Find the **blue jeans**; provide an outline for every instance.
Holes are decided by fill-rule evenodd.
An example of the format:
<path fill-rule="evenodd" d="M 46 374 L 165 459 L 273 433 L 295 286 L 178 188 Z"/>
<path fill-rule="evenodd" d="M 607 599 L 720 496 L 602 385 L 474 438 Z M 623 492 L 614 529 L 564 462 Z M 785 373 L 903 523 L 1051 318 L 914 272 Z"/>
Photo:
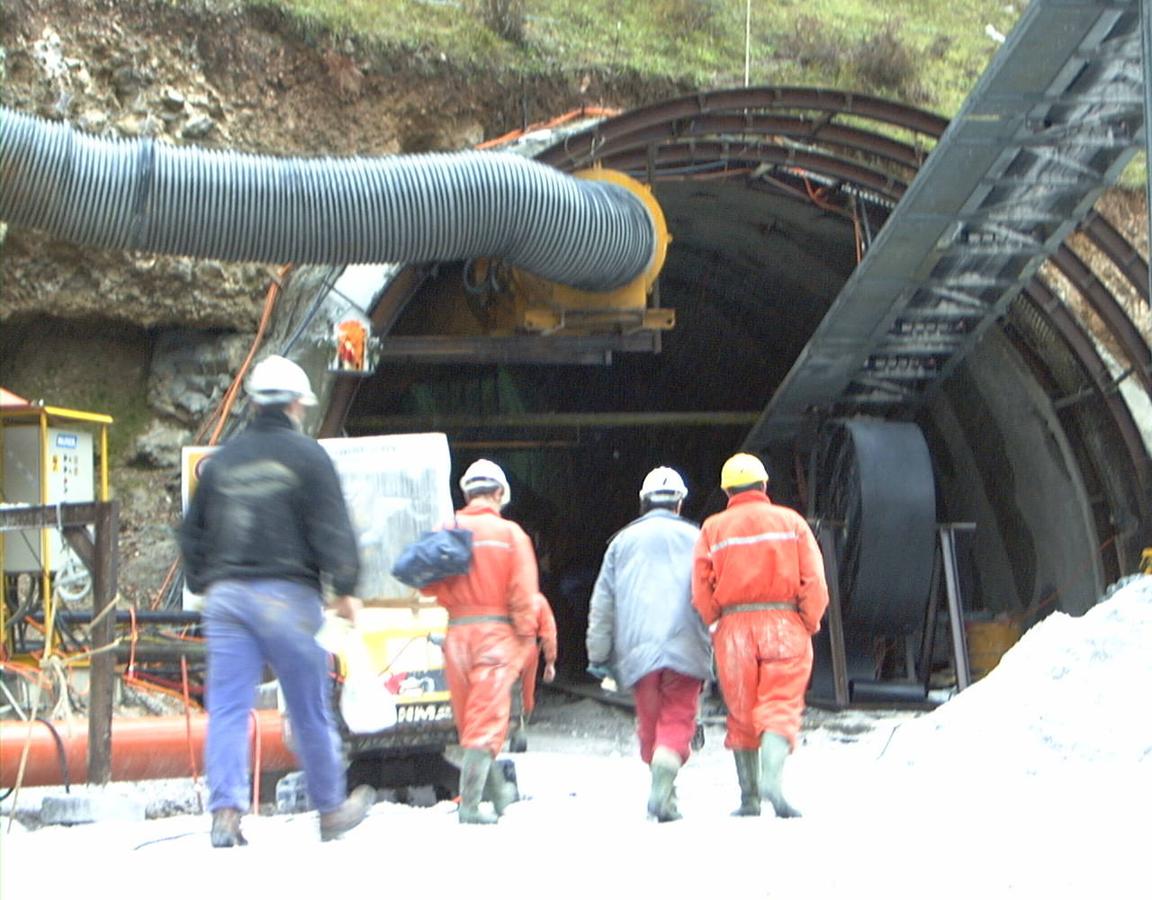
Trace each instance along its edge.
<path fill-rule="evenodd" d="M 250 717 L 265 662 L 270 665 L 279 680 L 289 714 L 296 754 L 305 774 L 308 792 L 314 807 L 322 813 L 337 809 L 346 797 L 346 774 L 332 711 L 327 652 L 316 643 L 315 636 L 323 621 L 323 599 L 313 587 L 286 580 L 265 579 L 248 581 L 231 580 L 214 583 L 207 593 L 202 618 L 207 644 L 206 704 L 209 717 L 205 753 L 210 811 L 227 808 L 246 810 L 250 807 Z"/>

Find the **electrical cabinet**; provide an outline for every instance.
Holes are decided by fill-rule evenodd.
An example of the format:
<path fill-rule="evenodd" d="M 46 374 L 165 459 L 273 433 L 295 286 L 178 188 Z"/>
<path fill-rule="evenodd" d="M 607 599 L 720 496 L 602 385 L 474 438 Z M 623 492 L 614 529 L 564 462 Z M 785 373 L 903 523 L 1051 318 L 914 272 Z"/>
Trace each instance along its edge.
<path fill-rule="evenodd" d="M 46 428 L 46 458 L 42 457 L 41 430 L 38 426 L 7 426 L 3 430 L 3 503 L 47 504 L 91 502 L 95 499 L 95 467 L 93 435 L 89 431 L 60 427 Z M 44 560 L 40 532 L 37 528 L 3 533 L 0 537 L 4 543 L 4 570 L 9 573 L 42 571 L 44 566 L 55 573 L 73 553 L 57 528 L 48 530 L 48 558 Z"/>

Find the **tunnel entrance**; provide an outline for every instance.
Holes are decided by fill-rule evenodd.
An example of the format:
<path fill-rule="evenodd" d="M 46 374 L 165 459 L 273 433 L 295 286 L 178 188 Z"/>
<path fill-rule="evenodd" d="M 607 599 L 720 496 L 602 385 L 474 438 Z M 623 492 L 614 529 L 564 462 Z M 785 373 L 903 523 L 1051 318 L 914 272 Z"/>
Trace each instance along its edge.
<path fill-rule="evenodd" d="M 734 183 L 681 181 L 660 183 L 655 191 L 674 235 L 660 283 L 660 304 L 675 309 L 678 327 L 662 335 L 660 353 L 617 353 L 604 365 L 444 364 L 383 363 L 359 389 L 344 421 L 348 435 L 434 429 L 448 433 L 456 476 L 479 456 L 498 460 L 512 480 L 514 501 L 506 512 L 534 537 L 540 562 L 542 587 L 556 610 L 565 672 L 583 671 L 587 602 L 608 539 L 638 514 L 638 489 L 645 474 L 657 465 L 672 465 L 682 473 L 690 490 L 683 513 L 698 522 L 722 506 L 717 487 L 720 465 L 736 450 L 773 390 L 791 366 L 854 263 L 852 221 L 785 193 L 751 192 Z M 389 334 L 418 336 L 432 319 L 436 288 L 430 285 L 413 297 Z M 777 500 L 803 507 L 792 459 L 772 473 Z M 462 272 L 443 270 L 441 280 L 462 277 Z"/>
<path fill-rule="evenodd" d="M 388 339 L 450 334 L 436 304 L 465 274 L 462 265 L 404 269 L 381 294 L 372 315 L 386 357 L 373 376 L 351 387 L 339 382 L 324 428 L 352 435 L 436 430 L 448 433 L 457 474 L 482 455 L 500 461 L 514 482 L 515 503 L 508 510 L 536 539 L 545 589 L 558 611 L 565 671 L 580 671 L 588 596 L 608 538 L 637 514 L 637 489 L 646 471 L 659 464 L 680 468 L 690 489 L 684 513 L 698 522 L 723 504 L 715 479 L 725 457 L 744 446 L 751 429 L 947 124 L 929 113 L 871 98 L 815 90 L 753 89 L 677 100 L 620 116 L 558 142 L 536 158 L 568 170 L 596 163 L 617 167 L 652 187 L 673 236 L 658 284 L 658 304 L 675 310 L 677 326 L 637 353 L 625 346 L 576 355 L 541 337 L 531 349 L 467 350 L 437 363 L 387 357 Z M 973 610 L 1034 621 L 1054 609 L 1082 613 L 1109 582 L 1132 568 L 1147 537 L 1148 451 L 1134 408 L 1114 390 L 1116 373 L 1148 352 L 1099 272 L 1098 258 L 1146 306 L 1146 268 L 1112 222 L 1093 212 L 1048 269 L 1037 275 L 995 328 L 929 403 L 896 417 L 916 421 L 929 444 L 937 483 L 938 520 L 975 522 L 965 583 Z M 775 499 L 808 512 L 808 465 L 819 415 L 803 436 L 784 450 L 763 448 Z"/>

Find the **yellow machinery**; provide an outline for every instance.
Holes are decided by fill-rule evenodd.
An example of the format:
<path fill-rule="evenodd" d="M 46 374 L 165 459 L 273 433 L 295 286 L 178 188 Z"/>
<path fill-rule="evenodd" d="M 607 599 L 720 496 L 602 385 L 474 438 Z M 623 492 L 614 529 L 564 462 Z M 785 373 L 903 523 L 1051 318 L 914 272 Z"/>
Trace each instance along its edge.
<path fill-rule="evenodd" d="M 370 783 L 379 788 L 405 790 L 412 799 L 411 790 L 431 790 L 436 800 L 450 799 L 458 793 L 459 771 L 449 758 L 449 748 L 459 741 L 451 707 L 442 649 L 447 631 L 447 612 L 432 599 L 414 592 L 409 600 L 367 600 L 358 618 L 357 631 L 362 635 L 373 665 L 395 705 L 395 725 L 370 733 L 354 733 L 344 715 L 345 710 L 340 696 L 349 661 L 339 653 L 336 658 L 340 685 L 336 704 L 349 762 L 349 781 Z"/>
<path fill-rule="evenodd" d="M 463 288 L 443 281 L 426 300 L 423 313 L 427 333 L 443 335 L 496 336 L 519 334 L 582 336 L 671 330 L 675 325 L 675 310 L 649 306 L 649 299 L 664 264 L 671 239 L 663 212 L 648 186 L 620 172 L 595 167 L 575 173 L 576 178 L 608 182 L 634 193 L 649 211 L 654 227 L 654 250 L 646 269 L 629 283 L 613 290 L 597 292 L 578 289 L 530 274 L 495 258 L 470 259 L 463 272 Z"/>
<path fill-rule="evenodd" d="M 114 420 L 108 415 L 27 402 L 6 391 L 0 410 L 0 487 L 4 504 L 45 505 L 109 500 L 108 451 L 108 429 Z M 0 649 L 6 650 L 7 630 L 10 601 L 20 599 L 8 597 L 10 577 L 28 573 L 38 577 L 45 621 L 45 653 L 51 653 L 55 621 L 54 582 L 66 566 L 72 568 L 79 564 L 58 529 L 25 530 L 0 534 L 0 568 L 5 576 L 0 581 Z"/>
<path fill-rule="evenodd" d="M 609 182 L 632 192 L 642 200 L 652 217 L 656 232 L 655 251 L 647 269 L 630 283 L 614 290 L 602 292 L 583 291 L 513 270 L 512 281 L 518 327 L 529 332 L 550 334 L 563 333 L 580 334 L 644 330 L 667 330 L 675 327 L 674 310 L 647 307 L 647 299 L 664 264 L 670 238 L 662 210 L 652 194 L 651 188 L 617 171 L 596 168 L 576 172 L 574 177 Z"/>

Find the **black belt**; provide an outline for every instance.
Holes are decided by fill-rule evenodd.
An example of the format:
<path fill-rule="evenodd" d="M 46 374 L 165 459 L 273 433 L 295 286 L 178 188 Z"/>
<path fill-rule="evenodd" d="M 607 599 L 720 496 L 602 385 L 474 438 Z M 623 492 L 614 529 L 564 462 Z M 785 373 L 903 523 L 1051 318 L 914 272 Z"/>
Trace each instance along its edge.
<path fill-rule="evenodd" d="M 509 616 L 497 615 L 470 615 L 450 618 L 448 623 L 449 627 L 456 625 L 461 625 L 492 622 L 512 625 L 512 620 Z"/>
<path fill-rule="evenodd" d="M 732 613 L 752 611 L 771 610 L 785 610 L 798 611 L 798 604 L 794 601 L 784 601 L 780 602 L 765 602 L 741 604 L 732 605 L 721 607 L 720 615 L 724 616 Z"/>

